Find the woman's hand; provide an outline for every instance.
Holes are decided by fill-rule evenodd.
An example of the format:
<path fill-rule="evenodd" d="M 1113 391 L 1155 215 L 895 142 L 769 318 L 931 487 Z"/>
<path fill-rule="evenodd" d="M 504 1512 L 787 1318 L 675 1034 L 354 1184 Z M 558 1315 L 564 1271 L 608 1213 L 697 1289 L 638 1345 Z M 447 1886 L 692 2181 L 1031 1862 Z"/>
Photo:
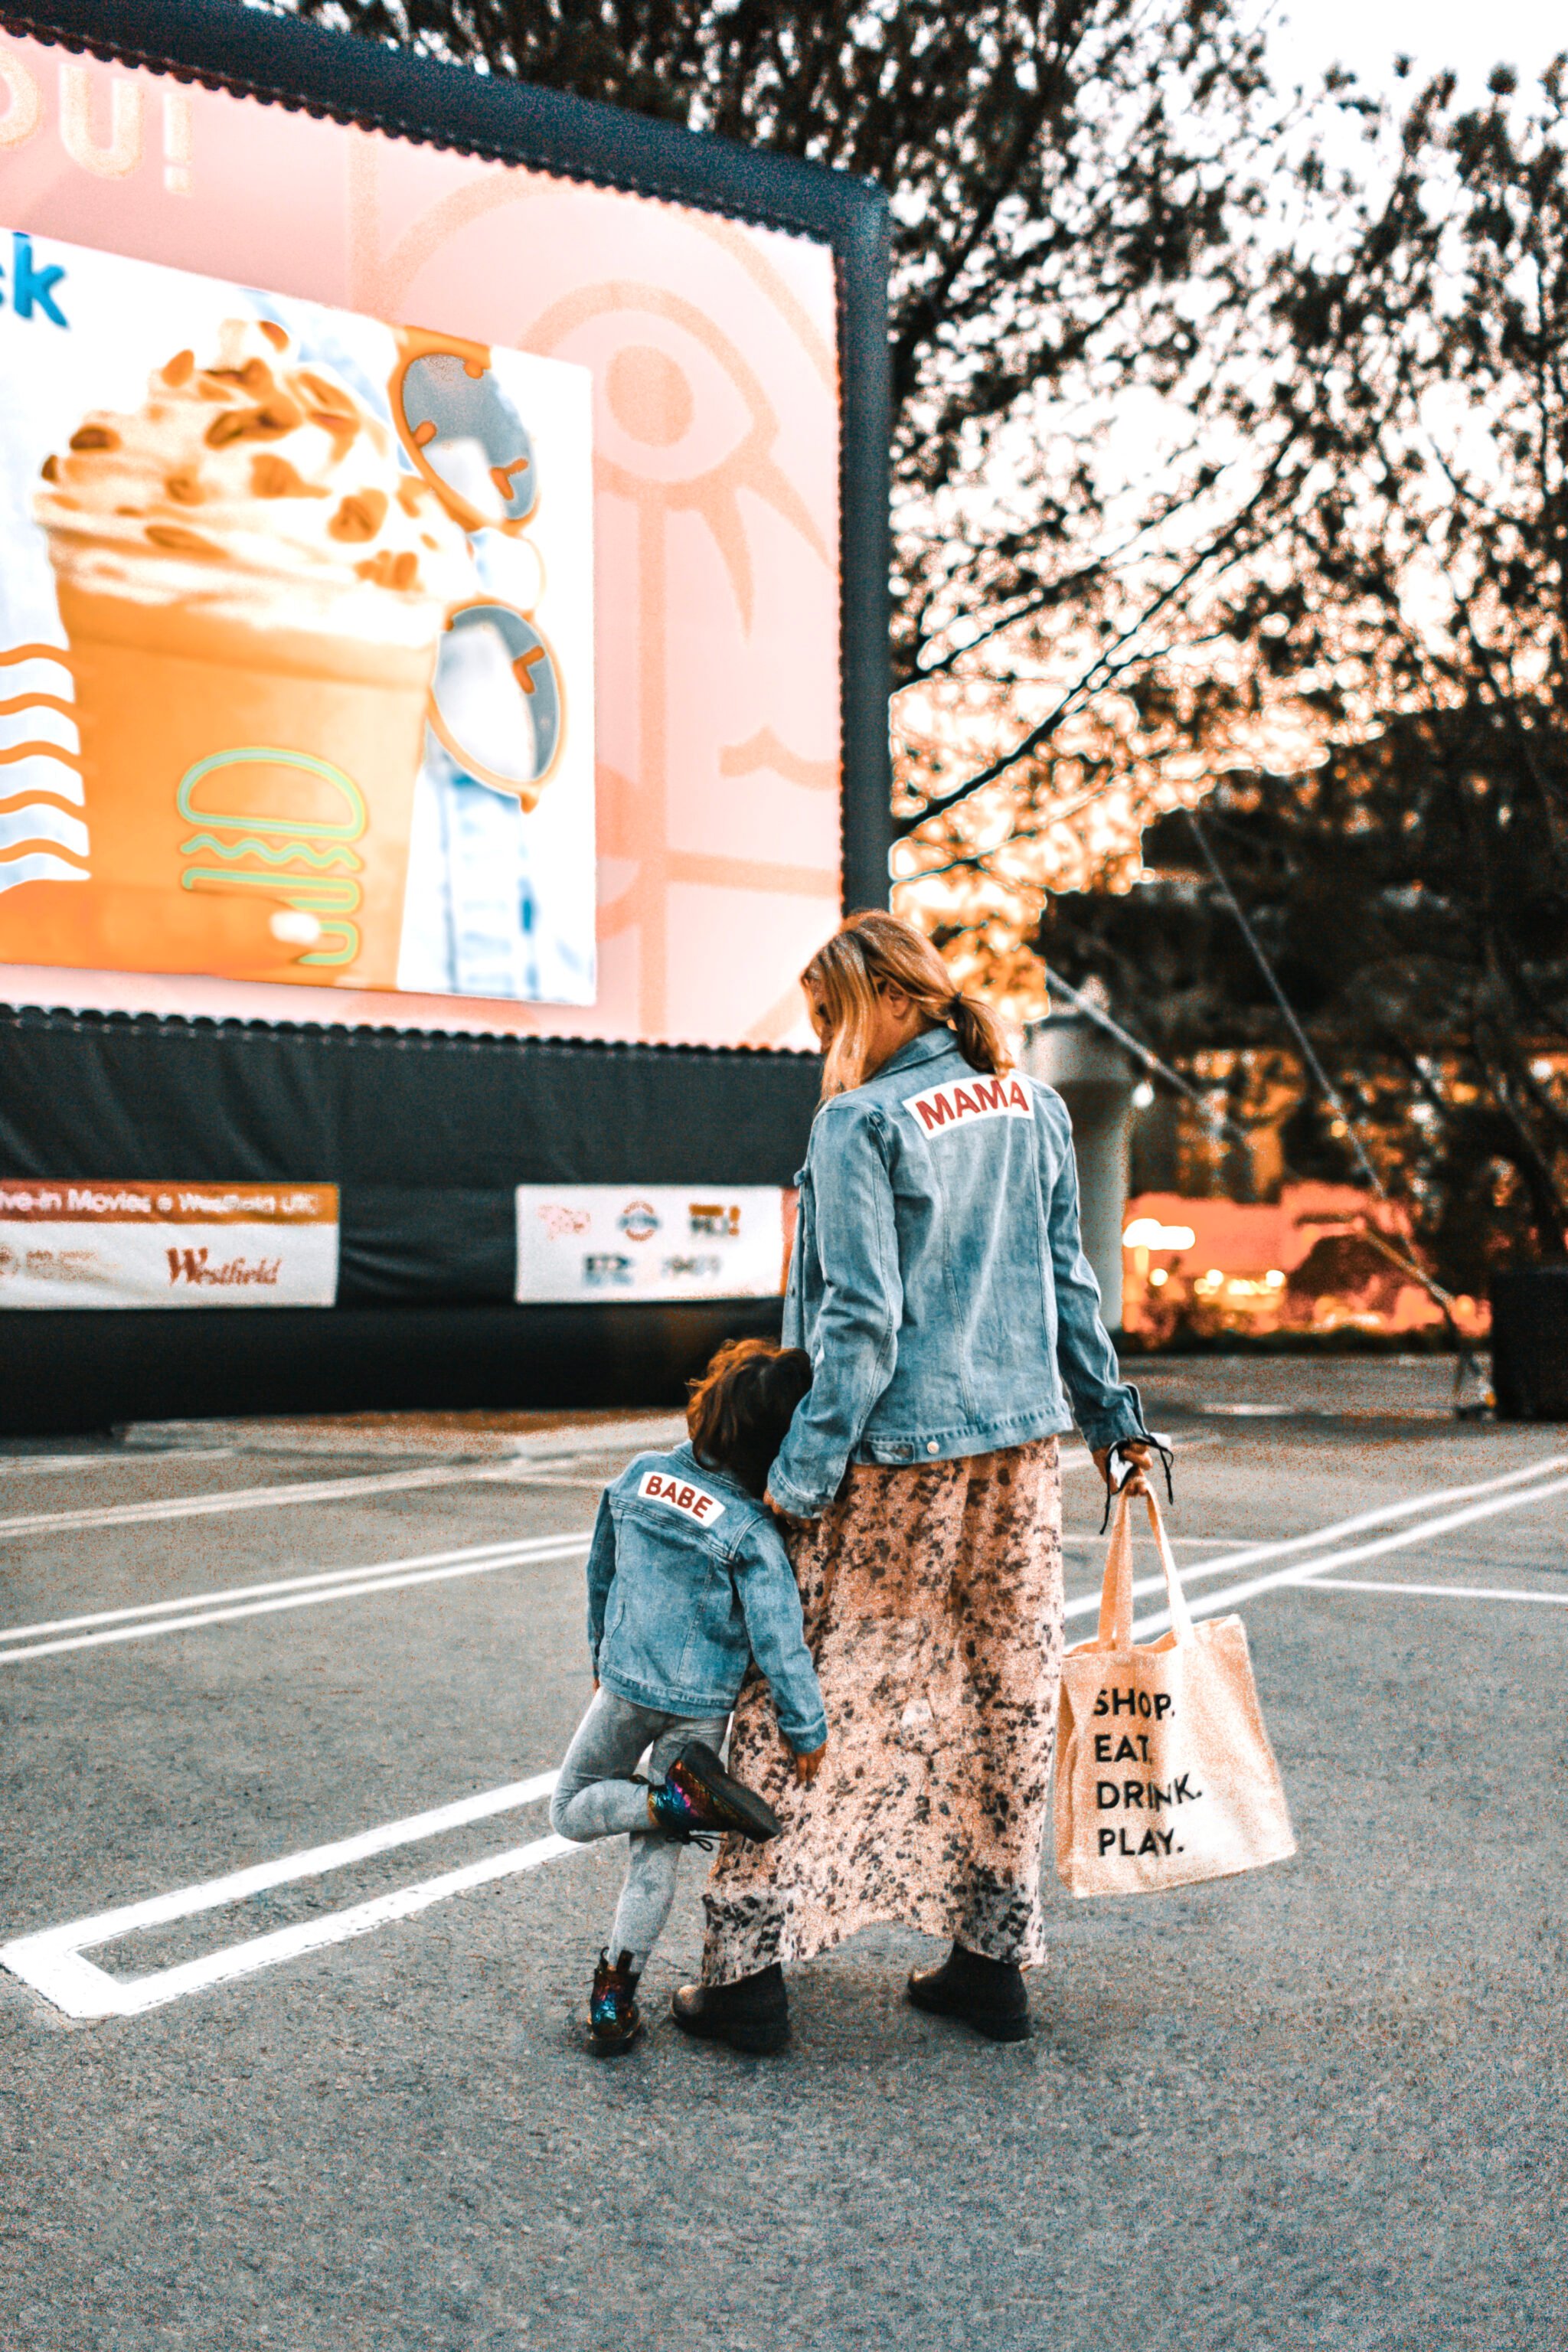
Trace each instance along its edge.
<path fill-rule="evenodd" d="M 1147 1475 L 1151 1463 L 1151 1447 L 1142 1440 L 1122 1444 L 1121 1450 L 1123 1459 L 1132 1466 L 1121 1491 L 1132 1496 L 1146 1496 L 1151 1492 Z M 1094 1449 L 1092 1458 L 1109 1491 L 1113 1491 L 1111 1459 L 1115 1447 Z"/>
<path fill-rule="evenodd" d="M 827 1744 L 826 1740 L 814 1750 L 804 1753 L 796 1751 L 793 1757 L 795 1778 L 798 1784 L 807 1785 L 815 1780 L 821 1765 Z"/>
<path fill-rule="evenodd" d="M 765 1493 L 763 1498 L 765 1507 L 779 1522 L 791 1530 L 798 1532 L 811 1527 L 812 1521 L 784 1509 L 776 1503 L 770 1493 Z"/>

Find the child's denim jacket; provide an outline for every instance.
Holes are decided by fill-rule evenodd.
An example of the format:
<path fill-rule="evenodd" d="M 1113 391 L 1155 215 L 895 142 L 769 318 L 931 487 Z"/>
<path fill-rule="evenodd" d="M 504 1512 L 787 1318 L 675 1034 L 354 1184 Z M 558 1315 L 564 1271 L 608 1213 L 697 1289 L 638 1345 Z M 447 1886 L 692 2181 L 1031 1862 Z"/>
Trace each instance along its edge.
<path fill-rule="evenodd" d="M 786 1513 L 813 1517 L 835 1496 L 850 1461 L 906 1465 L 1005 1448 L 1070 1426 L 1068 1398 L 1092 1448 L 1145 1434 L 1137 1388 L 1122 1381 L 1099 1314 L 1100 1292 L 1080 1244 L 1077 1176 L 1067 1107 L 1054 1091 L 1017 1071 L 997 1079 L 972 1070 L 947 1028 L 926 1032 L 896 1053 L 868 1083 L 826 1101 L 816 1114 L 800 1183 L 799 1214 L 784 1318 L 784 1342 L 809 1351 L 814 1377 L 768 1479 L 771 1497 Z"/>
<path fill-rule="evenodd" d="M 712 1717 L 731 1710 L 752 1657 L 770 1685 L 781 1731 L 797 1753 L 814 1751 L 826 1738 L 826 1715 L 815 1669 L 804 1642 L 798 1587 L 777 1528 L 762 1504 L 724 1474 L 700 1465 L 689 1444 L 668 1453 L 641 1454 L 602 1496 L 588 1561 L 588 1639 L 595 1674 L 605 1689 L 638 1705 L 679 1716 Z"/>

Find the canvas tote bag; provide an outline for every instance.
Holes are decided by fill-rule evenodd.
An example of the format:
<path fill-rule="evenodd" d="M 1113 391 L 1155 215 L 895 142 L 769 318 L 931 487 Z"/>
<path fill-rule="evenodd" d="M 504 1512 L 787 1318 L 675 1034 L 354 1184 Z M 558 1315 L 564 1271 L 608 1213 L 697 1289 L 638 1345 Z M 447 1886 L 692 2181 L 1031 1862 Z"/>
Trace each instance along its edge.
<path fill-rule="evenodd" d="M 1064 1656 L 1058 1713 L 1054 1824 L 1058 1874 L 1073 1895 L 1153 1892 L 1247 1870 L 1286 1858 L 1296 1850 L 1282 1785 L 1259 1711 L 1243 1621 L 1237 1615 L 1192 1622 L 1154 1497 L 1145 1497 L 1169 1596 L 1172 1627 L 1150 1645 L 1133 1647 L 1131 1496 L 1117 1499 L 1096 1638 L 1068 1649 Z"/>

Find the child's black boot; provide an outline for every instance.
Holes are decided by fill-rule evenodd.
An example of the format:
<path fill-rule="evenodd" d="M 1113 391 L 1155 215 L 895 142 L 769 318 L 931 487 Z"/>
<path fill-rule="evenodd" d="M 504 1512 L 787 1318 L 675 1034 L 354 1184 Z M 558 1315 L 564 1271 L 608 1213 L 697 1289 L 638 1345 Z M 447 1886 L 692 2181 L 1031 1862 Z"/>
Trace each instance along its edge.
<path fill-rule="evenodd" d="M 683 1747 L 662 1780 L 649 1790 L 647 1810 L 655 1827 L 685 1842 L 727 1832 L 761 1843 L 780 1835 L 783 1825 L 767 1803 L 726 1771 L 718 1754 L 704 1743 L 691 1740 Z"/>
<path fill-rule="evenodd" d="M 910 2003 L 924 2012 L 955 2019 L 993 2041 L 1008 2042 L 1027 2039 L 1030 2032 L 1028 2005 L 1021 1970 L 1016 1963 L 1002 1962 L 973 1953 L 955 1941 L 947 1960 L 935 1969 L 911 1972 L 907 1993 Z"/>
<path fill-rule="evenodd" d="M 773 2054 L 784 2049 L 789 2039 L 787 1991 L 781 1966 L 777 1964 L 730 1983 L 710 1987 L 697 1985 L 679 1988 L 672 1997 L 671 2014 L 677 2026 L 692 2037 L 721 2042 L 744 2054 Z"/>
<path fill-rule="evenodd" d="M 641 2013 L 634 1999 L 640 1974 L 633 1968 L 633 1954 L 624 1951 L 613 1965 L 606 1948 L 602 1953 L 593 1979 L 589 2016 L 591 2039 L 595 2052 L 609 2055 L 629 2049 L 644 2030 Z"/>

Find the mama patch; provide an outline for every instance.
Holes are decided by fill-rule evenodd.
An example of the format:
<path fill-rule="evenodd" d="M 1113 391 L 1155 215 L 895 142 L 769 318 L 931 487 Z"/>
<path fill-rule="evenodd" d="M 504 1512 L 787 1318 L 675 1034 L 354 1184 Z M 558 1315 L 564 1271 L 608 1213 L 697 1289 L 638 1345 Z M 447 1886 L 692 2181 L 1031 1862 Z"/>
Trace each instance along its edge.
<path fill-rule="evenodd" d="M 976 1072 L 961 1082 L 944 1084 L 904 1099 L 902 1108 L 917 1119 L 924 1134 L 931 1134 L 992 1118 L 1034 1118 L 1033 1103 L 1027 1085 L 1015 1074 L 990 1076 Z"/>

